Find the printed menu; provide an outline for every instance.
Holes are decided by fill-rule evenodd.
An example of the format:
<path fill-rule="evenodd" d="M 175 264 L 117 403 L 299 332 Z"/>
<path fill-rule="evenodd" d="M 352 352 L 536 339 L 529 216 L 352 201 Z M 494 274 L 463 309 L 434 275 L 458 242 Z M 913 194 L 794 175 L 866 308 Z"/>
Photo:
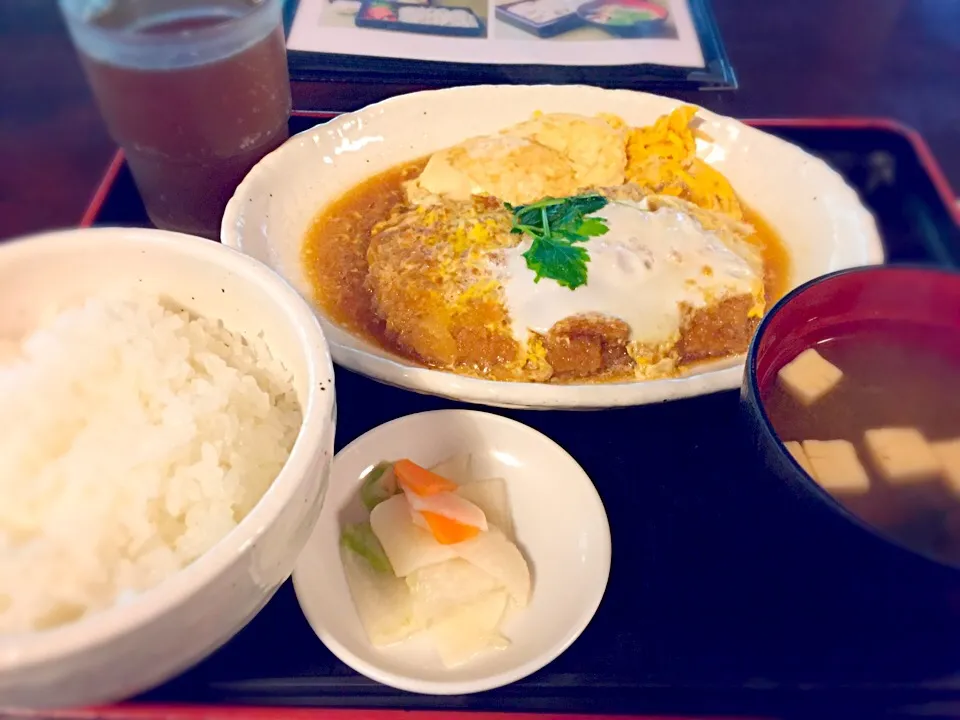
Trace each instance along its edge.
<path fill-rule="evenodd" d="M 686 78 L 684 71 L 700 72 L 702 84 L 712 72 L 715 85 L 736 85 L 706 0 L 298 0 L 288 12 L 288 49 L 291 54 L 291 72 L 298 77 L 296 58 L 314 54 L 310 67 L 322 67 L 325 56 L 329 66 L 350 66 L 355 71 L 362 68 L 363 59 L 381 59 L 377 72 L 405 72 L 415 82 L 417 64 L 472 66 L 478 75 L 494 68 L 529 66 L 541 68 L 542 82 L 556 81 L 549 68 L 569 67 L 594 68 L 653 66 L 672 69 L 674 77 Z M 529 76 L 520 81 L 538 81 Z"/>

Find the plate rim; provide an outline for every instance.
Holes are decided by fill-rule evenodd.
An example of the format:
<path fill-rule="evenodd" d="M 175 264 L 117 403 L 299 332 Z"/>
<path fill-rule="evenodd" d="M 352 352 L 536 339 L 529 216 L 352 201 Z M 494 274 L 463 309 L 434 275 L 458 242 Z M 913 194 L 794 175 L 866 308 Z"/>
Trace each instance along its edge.
<path fill-rule="evenodd" d="M 355 438 L 335 455 L 330 466 L 330 487 L 336 482 L 336 465 L 339 457 L 372 435 L 394 426 L 405 424 L 415 418 L 430 416 L 440 418 L 451 415 L 472 416 L 482 423 L 498 423 L 534 436 L 551 447 L 580 471 L 579 476 L 590 494 L 596 516 L 599 521 L 597 536 L 603 579 L 591 594 L 576 623 L 568 627 L 561 641 L 550 646 L 548 650 L 530 661 L 486 677 L 470 680 L 444 681 L 420 679 L 382 669 L 365 661 L 353 653 L 330 632 L 328 625 L 312 617 L 305 604 L 302 578 L 308 571 L 303 553 L 296 563 L 291 578 L 298 605 L 312 631 L 334 656 L 357 673 L 382 684 L 408 692 L 441 696 L 473 694 L 509 685 L 525 678 L 544 668 L 562 655 L 582 634 L 593 620 L 606 594 L 612 566 L 612 537 L 608 515 L 597 487 L 580 463 L 554 439 L 529 425 L 493 412 L 474 409 L 441 409 L 403 415 L 376 426 Z M 319 532 L 322 523 L 318 522 L 311 534 Z"/>
<path fill-rule="evenodd" d="M 463 402 L 510 409 L 553 410 L 596 410 L 653 404 L 735 389 L 742 384 L 745 354 L 705 363 L 697 370 L 679 377 L 599 383 L 557 384 L 492 380 L 461 375 L 447 370 L 422 366 L 374 345 L 332 321 L 309 299 L 328 340 L 332 357 L 338 365 L 381 383 L 415 392 Z M 786 151 L 811 162 L 834 179 L 867 239 L 864 265 L 884 264 L 886 257 L 885 248 L 874 217 L 853 187 L 824 160 L 791 143 L 730 116 L 722 115 L 696 104 L 653 93 L 623 89 L 610 89 L 581 84 L 560 85 L 554 84 L 521 85 L 483 84 L 424 90 L 393 96 L 350 112 L 343 113 L 294 135 L 285 143 L 258 162 L 242 181 L 228 203 L 221 225 L 221 242 L 244 253 L 244 247 L 238 227 L 242 225 L 243 201 L 264 175 L 270 172 L 290 146 L 321 133 L 347 125 L 366 115 L 388 113 L 394 106 L 415 105 L 425 96 L 449 95 L 452 104 L 458 95 L 488 92 L 601 92 L 612 97 L 631 97 L 643 102 L 666 102 L 675 107 L 689 105 L 697 108 L 697 114 L 706 119 L 729 123 L 739 131 L 769 137 Z M 340 335 L 351 335 L 362 347 L 350 347 L 340 343 Z M 843 266 L 824 271 L 847 269 Z"/>

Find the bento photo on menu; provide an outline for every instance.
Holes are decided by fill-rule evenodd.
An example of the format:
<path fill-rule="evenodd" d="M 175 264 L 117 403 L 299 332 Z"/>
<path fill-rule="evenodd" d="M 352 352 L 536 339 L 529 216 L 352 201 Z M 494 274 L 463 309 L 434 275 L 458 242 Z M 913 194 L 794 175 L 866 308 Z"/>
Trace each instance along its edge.
<path fill-rule="evenodd" d="M 487 0 L 324 0 L 319 19 L 320 25 L 329 28 L 354 28 L 384 31 L 391 33 L 409 33 L 457 38 L 486 37 L 486 32 Z"/>
<path fill-rule="evenodd" d="M 296 51 L 412 60 L 501 65 L 620 66 L 644 64 L 681 68 L 702 68 L 706 62 L 688 0 L 298 0 L 288 38 L 288 49 Z M 464 43 L 465 38 L 479 41 Z"/>
<path fill-rule="evenodd" d="M 503 39 L 527 39 L 531 37 L 572 41 L 583 41 L 622 38 L 652 38 L 676 40 L 678 36 L 675 24 L 671 16 L 668 0 L 498 0 L 496 5 L 497 37 Z"/>

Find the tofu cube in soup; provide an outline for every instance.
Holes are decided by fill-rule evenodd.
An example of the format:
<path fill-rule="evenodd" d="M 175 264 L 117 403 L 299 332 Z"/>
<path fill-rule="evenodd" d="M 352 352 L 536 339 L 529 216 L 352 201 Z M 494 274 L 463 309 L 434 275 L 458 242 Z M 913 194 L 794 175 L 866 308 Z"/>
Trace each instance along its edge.
<path fill-rule="evenodd" d="M 940 463 L 942 476 L 949 490 L 955 497 L 960 498 L 960 438 L 935 442 L 931 444 L 934 455 Z M 958 532 L 960 532 L 960 513 L 957 517 Z"/>
<path fill-rule="evenodd" d="M 910 484 L 935 479 L 939 474 L 941 465 L 931 446 L 916 428 L 881 428 L 865 431 L 865 442 L 871 461 L 882 477 L 892 484 Z"/>
<path fill-rule="evenodd" d="M 827 441 L 809 440 L 802 443 L 802 448 L 813 470 L 813 475 L 822 487 L 828 491 L 840 495 L 857 495 L 866 494 L 870 488 L 870 481 L 867 471 L 859 459 L 855 448 L 851 442 L 844 440 L 833 440 Z"/>
<path fill-rule="evenodd" d="M 843 375 L 842 371 L 825 359 L 814 348 L 808 348 L 778 371 L 778 380 L 787 393 L 801 404 L 808 406 L 818 401 L 833 389 L 840 381 Z"/>
<path fill-rule="evenodd" d="M 788 451 L 807 474 L 816 479 L 813 468 L 800 442 L 794 441 L 788 441 L 783 443 Z"/>

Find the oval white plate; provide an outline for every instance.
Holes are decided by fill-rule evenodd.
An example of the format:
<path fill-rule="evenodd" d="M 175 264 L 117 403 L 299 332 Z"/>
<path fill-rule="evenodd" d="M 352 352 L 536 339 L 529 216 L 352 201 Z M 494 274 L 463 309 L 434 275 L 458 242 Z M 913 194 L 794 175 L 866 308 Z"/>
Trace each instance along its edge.
<path fill-rule="evenodd" d="M 464 410 L 444 410 L 406 416 L 373 429 L 344 448 L 334 459 L 329 489 L 321 518 L 294 568 L 293 581 L 300 607 L 317 635 L 340 660 L 358 672 L 380 682 L 407 691 L 430 694 L 462 694 L 482 691 L 508 684 L 533 673 L 560 655 L 585 629 L 599 605 L 607 583 L 611 559 L 610 530 L 602 502 L 587 474 L 560 446 L 534 429 L 495 414 Z M 339 532 L 344 523 L 362 520 L 366 515 L 357 497 L 362 472 L 381 459 L 407 457 L 428 467 L 460 453 L 471 453 L 476 477 L 503 477 L 506 481 L 518 544 L 531 566 L 534 586 L 529 607 L 509 613 L 502 630 L 512 643 L 507 649 L 488 652 L 457 669 L 445 669 L 425 638 L 415 638 L 383 650 L 372 647 L 357 616 L 343 572 L 339 551 Z"/>
<path fill-rule="evenodd" d="M 406 161 L 416 159 L 472 136 L 491 133 L 529 118 L 533 112 L 616 113 L 632 125 L 647 125 L 682 104 L 678 100 L 637 92 L 586 86 L 473 86 L 403 95 L 339 117 L 295 137 L 261 161 L 242 182 L 226 209 L 221 234 L 223 243 L 239 249 L 273 267 L 309 299 L 311 292 L 300 263 L 301 244 L 308 228 L 321 209 L 367 177 Z M 729 118 L 701 110 L 702 128 L 714 141 L 698 143 L 698 154 L 730 179 L 739 194 L 779 232 L 792 258 L 791 288 L 833 270 L 883 262 L 883 249 L 874 220 L 842 177 L 820 160 L 788 143 Z M 742 357 L 702 366 L 697 373 L 678 379 L 606 384 L 561 385 L 491 382 L 420 367 L 347 332 L 318 312 L 336 363 L 389 384 L 456 399 L 507 407 L 584 409 L 644 404 L 738 387 L 742 373 Z"/>

